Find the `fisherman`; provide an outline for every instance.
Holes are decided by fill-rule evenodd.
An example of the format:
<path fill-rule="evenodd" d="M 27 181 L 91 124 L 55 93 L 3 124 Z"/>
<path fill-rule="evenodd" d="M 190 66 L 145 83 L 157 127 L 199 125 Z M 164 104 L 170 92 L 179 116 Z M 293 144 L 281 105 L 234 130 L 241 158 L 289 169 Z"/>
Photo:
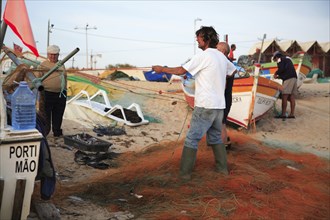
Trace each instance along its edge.
<path fill-rule="evenodd" d="M 219 41 L 217 32 L 211 27 L 202 26 L 196 33 L 196 39 L 198 43 L 198 47 L 204 51 L 195 55 L 191 60 L 179 67 L 173 67 L 153 66 L 152 69 L 157 73 L 163 72 L 172 74 L 183 75 L 188 72 L 195 77 L 196 90 L 195 91 L 195 105 L 190 124 L 190 128 L 187 134 L 185 141 L 181 158 L 180 171 L 180 176 L 181 180 L 186 181 L 190 180 L 192 171 L 194 167 L 199 142 L 206 133 L 208 147 L 211 146 L 214 154 L 216 166 L 216 171 L 228 176 L 227 159 L 225 146 L 221 138 L 221 128 L 225 106 L 226 106 L 224 95 L 226 80 L 226 76 L 232 75 L 236 69 L 234 65 L 227 59 L 225 55 L 219 52 L 216 48 Z"/>
<path fill-rule="evenodd" d="M 230 137 L 228 135 L 226 126 L 227 124 L 227 118 L 231 108 L 232 102 L 232 89 L 234 81 L 234 73 L 233 75 L 226 78 L 225 98 L 226 103 L 226 107 L 224 111 L 224 114 L 222 124 L 222 133 L 221 131 L 222 137 L 222 141 L 225 145 L 228 149 L 231 145 Z M 229 59 L 228 56 L 230 50 L 229 45 L 225 42 L 219 42 L 217 46 L 217 49 L 221 52 Z"/>
<path fill-rule="evenodd" d="M 295 105 L 296 107 L 295 97 L 298 93 L 297 84 L 297 76 L 296 71 L 292 62 L 290 58 L 285 56 L 281 53 L 281 52 L 277 51 L 273 54 L 273 59 L 276 63 L 277 61 L 278 70 L 275 72 L 274 77 L 275 79 L 279 78 L 283 80 L 282 103 L 282 111 L 280 115 L 275 116 L 275 118 L 283 118 L 281 119 L 289 118 L 294 119 L 295 117 Z M 287 118 L 286 113 L 287 105 L 287 101 L 291 102 L 290 103 L 291 112 L 290 113 Z"/>
<path fill-rule="evenodd" d="M 42 98 L 40 106 L 40 110 L 43 114 L 46 120 L 47 128 L 45 133 L 47 136 L 52 128 L 54 137 L 59 137 L 63 135 L 61 127 L 64 113 L 66 105 L 67 77 L 64 65 L 59 68 L 43 81 L 44 90 L 42 93 Z M 51 69 L 57 64 L 59 56 L 60 48 L 56 45 L 50 45 L 47 49 L 47 60 L 41 63 L 38 69 L 41 70 L 41 76 L 43 76 Z"/>
<path fill-rule="evenodd" d="M 257 47 L 254 54 L 252 56 L 252 63 L 265 63 L 266 61 L 264 54 L 262 53 L 260 48 L 258 47 Z M 259 62 L 259 58 L 260 56 L 260 60 Z"/>
<path fill-rule="evenodd" d="M 234 58 L 234 52 L 236 49 L 236 45 L 235 44 L 231 44 L 230 49 L 228 56 L 229 60 L 232 62 L 236 60 L 236 58 Z"/>

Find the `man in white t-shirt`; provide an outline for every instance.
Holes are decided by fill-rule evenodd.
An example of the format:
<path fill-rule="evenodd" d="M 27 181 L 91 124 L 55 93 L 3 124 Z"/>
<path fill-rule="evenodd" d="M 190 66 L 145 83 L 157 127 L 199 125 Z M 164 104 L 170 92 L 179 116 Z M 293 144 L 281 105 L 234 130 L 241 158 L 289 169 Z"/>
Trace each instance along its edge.
<path fill-rule="evenodd" d="M 211 27 L 201 27 L 196 33 L 198 47 L 204 51 L 195 55 L 190 61 L 179 67 L 173 67 L 153 66 L 152 69 L 157 73 L 165 72 L 170 74 L 183 75 L 188 72 L 195 77 L 195 105 L 190 124 L 190 128 L 187 134 L 185 141 L 181 158 L 180 171 L 180 178 L 183 180 L 190 180 L 192 171 L 194 166 L 199 142 L 206 133 L 207 144 L 212 147 L 216 164 L 216 171 L 228 175 L 226 151 L 225 146 L 221 138 L 221 128 L 224 110 L 226 106 L 224 94 L 226 83 L 226 77 L 232 75 L 236 69 L 234 65 L 227 59 L 225 55 L 217 50 L 216 47 L 219 41 L 217 32 Z"/>

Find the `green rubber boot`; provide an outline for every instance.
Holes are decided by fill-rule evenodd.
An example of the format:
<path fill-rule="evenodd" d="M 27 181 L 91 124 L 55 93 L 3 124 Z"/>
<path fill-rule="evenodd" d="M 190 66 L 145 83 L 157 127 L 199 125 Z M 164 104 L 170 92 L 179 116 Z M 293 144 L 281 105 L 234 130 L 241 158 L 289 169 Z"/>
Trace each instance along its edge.
<path fill-rule="evenodd" d="M 225 175 L 228 175 L 227 160 L 227 155 L 226 148 L 224 144 L 217 144 L 215 145 L 211 145 L 215 159 L 216 167 L 216 171 Z"/>
<path fill-rule="evenodd" d="M 182 153 L 180 167 L 180 171 L 179 175 L 180 179 L 184 181 L 188 181 L 191 180 L 191 174 L 194 167 L 195 162 L 196 158 L 197 151 L 198 150 L 187 147 L 184 147 Z"/>

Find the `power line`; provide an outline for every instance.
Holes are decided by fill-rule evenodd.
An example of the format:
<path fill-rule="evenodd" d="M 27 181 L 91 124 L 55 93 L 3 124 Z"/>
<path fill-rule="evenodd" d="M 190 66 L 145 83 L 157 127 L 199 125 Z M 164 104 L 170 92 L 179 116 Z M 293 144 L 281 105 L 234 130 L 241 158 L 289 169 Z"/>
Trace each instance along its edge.
<path fill-rule="evenodd" d="M 146 40 L 141 40 L 137 39 L 127 38 L 120 37 L 110 36 L 95 34 L 90 34 L 88 35 L 98 37 L 105 38 L 121 40 L 130 41 L 138 42 L 151 43 L 163 44 L 186 45 L 190 45 L 191 47 L 191 43 L 187 43 L 171 42 L 158 41 Z M 80 32 L 69 30 L 58 28 L 53 28 L 53 29 L 61 31 L 74 33 L 77 34 L 84 34 L 86 33 Z"/>
<path fill-rule="evenodd" d="M 95 34 L 90 33 L 89 35 L 92 36 L 104 38 L 121 40 L 138 42 L 151 43 L 165 44 L 180 45 L 190 46 L 193 44 L 189 43 L 169 42 L 161 41 L 143 40 L 128 38 L 124 38 L 120 37 L 110 36 Z M 86 33 L 74 31 L 60 28 L 53 28 L 53 29 L 61 31 L 73 33 L 78 34 L 84 34 Z M 252 43 L 258 41 L 254 39 L 255 40 L 251 40 L 237 41 L 234 43 Z"/>
<path fill-rule="evenodd" d="M 187 47 L 191 45 L 183 45 L 181 46 L 173 46 L 163 47 L 147 48 L 134 49 L 118 50 L 104 51 L 100 51 L 100 53 L 109 53 L 124 52 L 139 51 L 146 51 L 150 50 L 165 49 L 174 48 L 183 47 Z"/>
<path fill-rule="evenodd" d="M 107 54 L 110 53 L 126 52 L 139 51 L 146 51 L 162 49 L 168 49 L 182 47 L 189 47 L 186 45 L 182 46 L 175 46 L 161 47 L 147 48 L 131 49 L 114 50 L 104 50 L 99 51 L 98 49 L 97 53 Z M 82 53 L 77 54 L 74 56 L 86 56 L 86 54 L 82 52 Z M 67 52 L 64 51 L 60 53 L 63 55 L 68 54 L 71 52 Z"/>

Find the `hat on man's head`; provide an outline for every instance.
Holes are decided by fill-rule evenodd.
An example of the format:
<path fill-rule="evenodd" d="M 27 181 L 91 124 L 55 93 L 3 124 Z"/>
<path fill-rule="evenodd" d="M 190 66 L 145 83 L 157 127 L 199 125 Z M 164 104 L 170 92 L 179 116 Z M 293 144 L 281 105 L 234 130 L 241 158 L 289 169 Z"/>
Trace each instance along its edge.
<path fill-rule="evenodd" d="M 281 52 L 280 51 L 276 51 L 275 53 L 274 51 L 273 58 L 271 59 L 276 60 L 274 59 L 279 58 L 283 56 Z"/>
<path fill-rule="evenodd" d="M 49 47 L 48 45 L 47 52 L 47 53 L 52 54 L 58 54 L 60 52 L 60 48 L 56 45 L 50 45 Z"/>

